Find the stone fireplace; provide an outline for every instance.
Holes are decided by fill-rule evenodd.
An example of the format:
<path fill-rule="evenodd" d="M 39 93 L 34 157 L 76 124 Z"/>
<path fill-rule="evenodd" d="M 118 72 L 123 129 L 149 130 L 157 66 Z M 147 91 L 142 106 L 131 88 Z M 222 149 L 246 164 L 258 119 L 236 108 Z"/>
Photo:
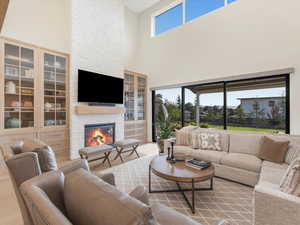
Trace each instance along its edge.
<path fill-rule="evenodd" d="M 85 147 L 95 146 L 105 144 L 113 144 L 115 141 L 115 123 L 101 123 L 99 124 L 91 124 L 85 125 Z"/>

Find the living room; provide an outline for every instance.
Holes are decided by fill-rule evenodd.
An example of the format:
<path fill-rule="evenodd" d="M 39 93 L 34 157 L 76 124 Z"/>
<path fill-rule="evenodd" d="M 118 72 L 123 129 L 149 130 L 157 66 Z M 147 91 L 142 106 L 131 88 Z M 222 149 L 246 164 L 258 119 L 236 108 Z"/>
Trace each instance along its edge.
<path fill-rule="evenodd" d="M 37 185 L 38 178 L 48 180 L 60 177 L 68 183 L 78 173 L 84 188 L 90 188 L 89 175 L 81 171 L 68 173 L 76 168 L 84 168 L 116 187 L 116 194 L 126 193 L 139 200 L 139 209 L 149 209 L 154 224 L 248 224 L 263 225 L 300 224 L 300 219 L 296 215 L 300 213 L 299 184 L 300 129 L 298 96 L 300 45 L 299 2 L 244 0 L 29 0 L 1 0 L 0 7 L 0 143 L 1 147 L 0 166 L 1 199 L 0 224 L 126 224 L 147 224 L 146 219 L 139 223 L 126 213 L 117 217 L 125 220 L 109 220 L 112 210 L 104 216 L 97 213 L 82 211 L 79 204 L 70 204 L 71 200 L 84 203 L 84 198 L 73 199 L 68 193 L 72 193 L 71 181 L 63 202 L 55 202 L 55 214 L 38 213 L 27 205 L 31 186 Z M 43 149 L 55 163 L 45 168 L 40 155 L 35 149 Z M 38 162 L 42 174 L 34 177 L 23 172 Z M 210 164 L 208 168 L 202 169 L 186 167 L 189 160 Z M 108 201 L 108 195 L 102 199 L 91 196 L 95 209 L 103 200 Z M 80 221 L 80 214 L 99 219 Z M 24 164 L 17 163 L 17 159 L 24 159 Z M 28 164 L 26 156 L 35 161 Z M 73 215 L 70 208 L 79 213 Z M 45 218 L 43 223 L 37 217 Z M 116 209 L 122 210 L 119 204 Z"/>

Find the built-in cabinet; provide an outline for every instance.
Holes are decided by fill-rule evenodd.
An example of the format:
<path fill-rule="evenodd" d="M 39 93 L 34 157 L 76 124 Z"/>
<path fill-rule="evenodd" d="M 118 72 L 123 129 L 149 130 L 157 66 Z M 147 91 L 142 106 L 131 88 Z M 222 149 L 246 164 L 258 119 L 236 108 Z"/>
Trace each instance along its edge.
<path fill-rule="evenodd" d="M 129 71 L 125 71 L 124 78 L 124 103 L 126 111 L 124 116 L 125 120 L 125 138 L 132 138 L 140 140 L 143 142 L 147 142 L 147 125 L 146 118 L 147 84 L 147 76 L 145 75 Z"/>
<path fill-rule="evenodd" d="M 61 53 L 9 39 L 1 37 L 0 40 L 0 85 L 1 89 L 0 104 L 0 132 L 1 136 L 0 141 L 9 143 L 11 141 L 33 138 L 41 139 L 53 147 L 56 152 L 60 154 L 67 154 L 68 144 L 68 122 L 69 102 L 68 98 L 69 62 L 69 58 L 68 54 Z"/>

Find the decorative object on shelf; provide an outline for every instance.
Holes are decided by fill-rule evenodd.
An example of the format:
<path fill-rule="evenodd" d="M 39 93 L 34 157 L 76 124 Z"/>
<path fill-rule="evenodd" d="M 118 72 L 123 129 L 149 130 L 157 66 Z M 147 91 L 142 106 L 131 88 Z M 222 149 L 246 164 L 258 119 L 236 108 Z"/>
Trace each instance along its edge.
<path fill-rule="evenodd" d="M 24 101 L 23 104 L 24 107 L 33 107 L 33 105 L 32 101 Z"/>
<path fill-rule="evenodd" d="M 15 118 L 10 118 L 6 120 L 5 125 L 6 128 L 20 128 L 21 126 L 21 121 L 19 119 Z"/>
<path fill-rule="evenodd" d="M 19 70 L 17 70 L 19 69 L 11 66 L 5 66 L 5 75 L 7 76 L 18 77 Z"/>
<path fill-rule="evenodd" d="M 20 107 L 21 105 L 19 101 L 11 101 L 11 107 Z"/>
<path fill-rule="evenodd" d="M 45 120 L 45 125 L 48 126 L 54 126 L 55 124 L 55 120 Z"/>
<path fill-rule="evenodd" d="M 26 69 L 25 72 L 25 77 L 28 78 L 33 78 L 34 74 L 33 76 L 33 69 Z"/>
<path fill-rule="evenodd" d="M 46 102 L 44 106 L 45 106 L 45 110 L 48 111 L 49 111 L 53 108 L 53 104 L 48 102 Z"/>
<path fill-rule="evenodd" d="M 16 94 L 17 92 L 16 88 L 16 84 L 12 81 L 8 81 L 7 83 L 6 81 L 5 92 L 8 94 Z"/>
<path fill-rule="evenodd" d="M 23 89 L 22 88 L 21 93 L 27 95 L 32 95 L 33 94 L 33 90 L 31 89 Z"/>
<path fill-rule="evenodd" d="M 171 157 L 170 162 L 172 163 L 176 163 L 176 160 L 174 154 L 174 143 L 176 142 L 171 142 Z"/>

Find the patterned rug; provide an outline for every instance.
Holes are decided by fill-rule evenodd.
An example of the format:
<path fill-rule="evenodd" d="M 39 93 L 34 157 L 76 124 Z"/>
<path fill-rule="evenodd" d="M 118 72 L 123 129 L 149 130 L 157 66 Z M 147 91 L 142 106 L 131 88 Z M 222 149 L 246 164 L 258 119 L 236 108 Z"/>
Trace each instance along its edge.
<path fill-rule="evenodd" d="M 232 223 L 230 225 L 252 225 L 253 208 L 252 205 L 252 197 L 253 189 L 236 183 L 217 178 L 214 178 L 214 191 L 204 191 L 196 192 L 195 199 L 196 213 L 192 214 L 181 194 L 182 193 L 160 193 L 150 194 L 150 202 L 157 202 L 168 206 L 180 212 L 189 216 L 204 225 L 216 225 L 220 220 L 225 219 Z M 148 155 L 136 160 L 132 160 L 120 165 L 110 168 L 105 171 L 114 173 L 116 180 L 116 184 L 119 189 L 126 192 L 132 191 L 138 184 L 148 188 L 148 166 L 151 160 L 154 156 Z M 167 181 L 152 174 L 152 189 L 171 189 L 178 188 L 174 182 Z M 197 184 L 196 187 L 209 187 L 209 182 L 202 182 L 204 183 Z M 191 193 L 187 193 L 187 197 L 191 200 Z"/>

